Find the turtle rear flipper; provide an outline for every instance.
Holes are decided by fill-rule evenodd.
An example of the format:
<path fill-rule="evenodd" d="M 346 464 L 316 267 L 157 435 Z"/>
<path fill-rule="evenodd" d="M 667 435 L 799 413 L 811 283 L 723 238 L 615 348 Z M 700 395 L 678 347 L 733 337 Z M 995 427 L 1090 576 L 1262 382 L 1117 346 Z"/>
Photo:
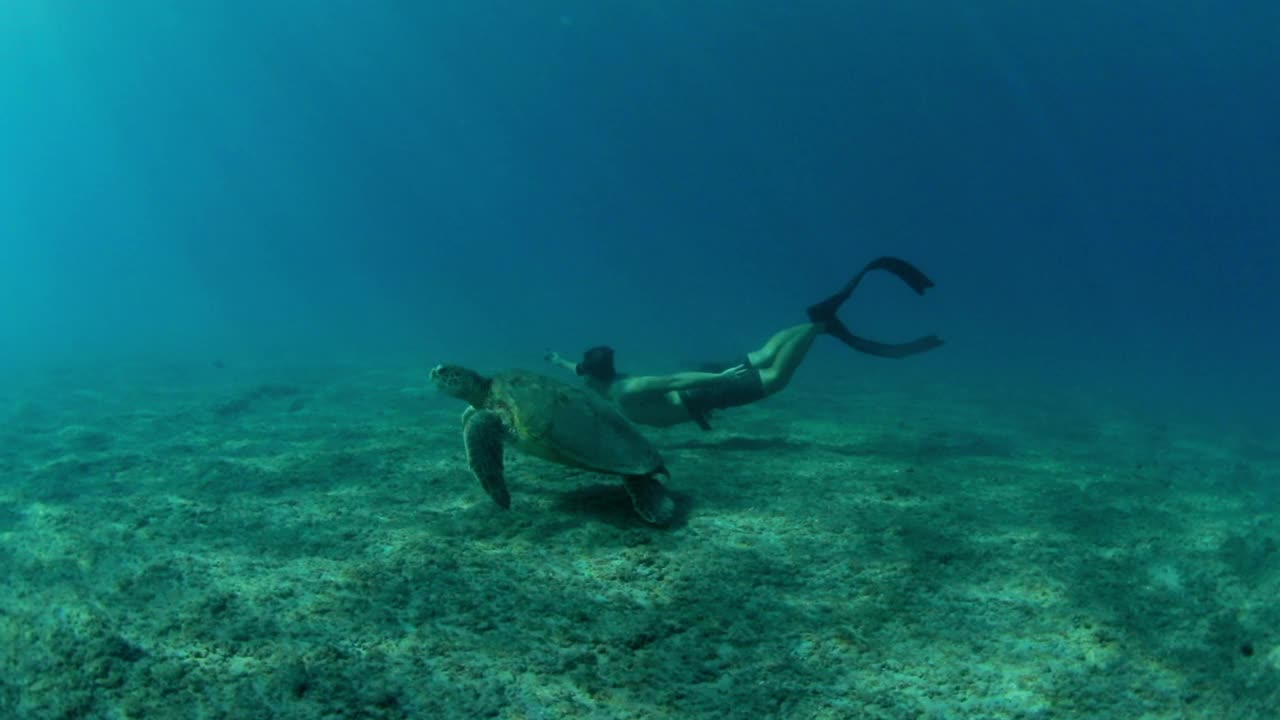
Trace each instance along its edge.
<path fill-rule="evenodd" d="M 502 418 L 492 411 L 479 410 L 467 413 L 464 419 L 464 440 L 469 467 L 489 495 L 500 507 L 507 509 L 510 505 L 510 496 L 504 481 L 503 443 L 507 430 Z"/>
<path fill-rule="evenodd" d="M 624 485 L 630 496 L 635 510 L 644 520 L 652 524 L 661 525 L 670 521 L 674 514 L 675 504 L 664 486 L 656 477 L 660 474 L 665 474 L 665 469 L 645 475 L 624 475 Z"/>

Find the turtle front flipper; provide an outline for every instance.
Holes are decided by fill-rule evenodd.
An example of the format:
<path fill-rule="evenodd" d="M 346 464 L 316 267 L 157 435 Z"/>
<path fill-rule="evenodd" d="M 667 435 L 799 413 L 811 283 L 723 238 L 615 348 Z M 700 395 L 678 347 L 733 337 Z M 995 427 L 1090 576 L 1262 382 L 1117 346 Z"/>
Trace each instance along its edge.
<path fill-rule="evenodd" d="M 665 487 L 656 477 L 660 474 L 667 474 L 664 469 L 645 475 L 624 475 L 624 485 L 630 496 L 635 510 L 645 521 L 657 525 L 663 525 L 670 521 L 674 514 L 675 504 Z"/>
<path fill-rule="evenodd" d="M 491 498 L 500 506 L 505 509 L 510 507 L 510 496 L 504 480 L 503 443 L 507 430 L 502 418 L 495 412 L 483 410 L 468 413 L 464 418 L 464 440 L 469 467 Z"/>

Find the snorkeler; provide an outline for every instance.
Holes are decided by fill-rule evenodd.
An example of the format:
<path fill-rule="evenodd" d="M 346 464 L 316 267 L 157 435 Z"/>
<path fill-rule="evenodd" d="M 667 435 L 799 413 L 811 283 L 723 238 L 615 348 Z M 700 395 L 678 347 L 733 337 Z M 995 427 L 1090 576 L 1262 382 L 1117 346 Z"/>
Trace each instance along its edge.
<path fill-rule="evenodd" d="M 851 295 L 867 271 L 884 270 L 897 276 L 920 295 L 935 284 L 918 269 L 900 258 L 881 257 L 868 264 L 839 292 L 807 309 L 810 322 L 783 329 L 771 337 L 763 347 L 747 354 L 741 363 L 718 372 L 693 371 L 653 376 L 631 376 L 620 374 L 615 369 L 613 348 L 600 345 L 587 350 L 581 363 L 572 363 L 555 352 L 548 352 L 544 359 L 583 377 L 590 389 L 613 400 L 630 420 L 639 424 L 662 427 L 693 421 L 705 430 L 710 430 L 709 417 L 713 410 L 750 404 L 781 391 L 786 387 L 818 335 L 831 335 L 857 351 L 881 357 L 901 358 L 932 350 L 944 342 L 933 334 L 902 344 L 880 343 L 853 335 L 835 313 Z"/>

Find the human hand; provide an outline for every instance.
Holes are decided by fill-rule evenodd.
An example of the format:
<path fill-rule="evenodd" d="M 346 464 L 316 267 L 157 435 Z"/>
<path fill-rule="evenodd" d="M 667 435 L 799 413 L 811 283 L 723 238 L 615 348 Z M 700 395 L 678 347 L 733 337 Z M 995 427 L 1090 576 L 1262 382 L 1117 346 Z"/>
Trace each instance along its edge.
<path fill-rule="evenodd" d="M 717 374 L 721 379 L 728 380 L 738 379 L 746 376 L 751 370 L 744 364 L 740 364 L 726 369 Z"/>
<path fill-rule="evenodd" d="M 548 362 L 555 363 L 559 362 L 561 358 L 557 352 L 548 349 L 544 355 L 544 360 Z"/>

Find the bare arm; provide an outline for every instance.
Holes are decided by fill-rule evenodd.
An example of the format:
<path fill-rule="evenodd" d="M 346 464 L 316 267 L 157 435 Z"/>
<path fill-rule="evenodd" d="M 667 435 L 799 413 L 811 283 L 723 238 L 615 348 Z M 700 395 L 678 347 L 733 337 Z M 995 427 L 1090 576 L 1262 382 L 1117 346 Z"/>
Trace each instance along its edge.
<path fill-rule="evenodd" d="M 718 373 L 694 372 L 683 372 L 660 376 L 641 376 L 624 379 L 624 391 L 628 393 L 653 392 L 665 392 L 685 390 L 716 384 L 734 379 L 750 371 L 743 365 L 739 365 Z"/>
<path fill-rule="evenodd" d="M 560 353 L 553 351 L 548 351 L 544 356 L 545 360 L 560 368 L 568 371 L 577 375 L 577 364 L 565 359 L 558 354 Z"/>

